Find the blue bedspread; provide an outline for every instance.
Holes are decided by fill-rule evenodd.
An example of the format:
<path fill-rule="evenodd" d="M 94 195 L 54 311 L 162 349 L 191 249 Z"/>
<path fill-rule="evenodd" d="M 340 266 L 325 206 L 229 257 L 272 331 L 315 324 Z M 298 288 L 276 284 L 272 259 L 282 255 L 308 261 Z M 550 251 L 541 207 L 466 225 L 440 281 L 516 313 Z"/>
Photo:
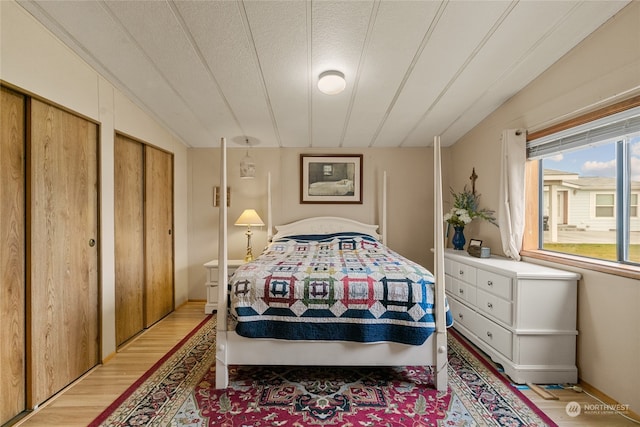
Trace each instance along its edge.
<path fill-rule="evenodd" d="M 328 235 L 293 236 L 275 241 L 257 259 L 238 268 L 230 281 L 231 312 L 237 319 L 236 332 L 244 337 L 296 340 L 333 340 L 367 342 L 388 341 L 416 345 L 422 344 L 435 329 L 433 275 L 423 267 L 397 254 L 370 236 L 356 233 L 337 233 Z M 447 306 L 447 327 L 454 322 Z"/>

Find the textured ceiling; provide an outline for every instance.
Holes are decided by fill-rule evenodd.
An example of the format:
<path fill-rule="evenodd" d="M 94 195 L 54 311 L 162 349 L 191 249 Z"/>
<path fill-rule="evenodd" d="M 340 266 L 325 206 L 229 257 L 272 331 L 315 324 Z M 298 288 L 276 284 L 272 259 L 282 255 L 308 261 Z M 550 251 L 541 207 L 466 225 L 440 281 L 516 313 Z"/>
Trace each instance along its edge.
<path fill-rule="evenodd" d="M 253 147 L 410 147 L 431 145 L 434 135 L 441 135 L 444 146 L 452 144 L 627 4 L 629 1 L 434 1 L 301 1 L 57 1 L 18 1 L 30 13 L 113 84 L 192 147 L 211 147 L 223 136 L 242 145 L 247 137 Z M 348 88 L 339 95 L 327 96 L 316 88 L 318 74 L 331 68 L 345 73 Z"/>

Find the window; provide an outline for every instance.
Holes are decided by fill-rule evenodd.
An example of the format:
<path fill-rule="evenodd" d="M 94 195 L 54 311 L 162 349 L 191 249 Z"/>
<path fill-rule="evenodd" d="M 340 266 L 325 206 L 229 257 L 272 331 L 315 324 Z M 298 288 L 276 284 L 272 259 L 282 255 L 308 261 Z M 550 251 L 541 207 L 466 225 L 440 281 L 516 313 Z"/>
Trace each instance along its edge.
<path fill-rule="evenodd" d="M 538 249 L 640 266 L 640 218 L 638 214 L 638 196 L 640 192 L 640 106 L 636 105 L 609 115 L 602 115 L 591 121 L 577 121 L 575 125 L 563 126 L 561 130 L 527 141 L 527 153 L 529 160 L 539 160 L 539 214 Z"/>
<path fill-rule="evenodd" d="M 595 218 L 613 218 L 614 216 L 615 203 L 614 200 L 615 194 L 595 194 Z"/>

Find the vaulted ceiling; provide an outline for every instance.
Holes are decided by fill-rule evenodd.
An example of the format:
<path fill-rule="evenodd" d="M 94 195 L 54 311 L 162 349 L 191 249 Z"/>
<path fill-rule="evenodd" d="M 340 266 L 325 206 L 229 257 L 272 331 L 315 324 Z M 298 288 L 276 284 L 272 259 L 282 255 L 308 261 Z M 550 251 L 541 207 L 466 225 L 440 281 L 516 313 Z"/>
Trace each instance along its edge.
<path fill-rule="evenodd" d="M 212 147 L 221 136 L 242 145 L 247 137 L 252 147 L 409 147 L 430 145 L 434 135 L 441 135 L 444 146 L 452 144 L 621 9 L 629 1 L 441 1 L 429 0 L 397 1 L 253 0 L 237 1 L 18 1 L 24 8 L 106 78 L 191 147 Z M 335 69 L 346 75 L 347 89 L 338 95 L 325 95 L 316 88 L 319 73 Z"/>

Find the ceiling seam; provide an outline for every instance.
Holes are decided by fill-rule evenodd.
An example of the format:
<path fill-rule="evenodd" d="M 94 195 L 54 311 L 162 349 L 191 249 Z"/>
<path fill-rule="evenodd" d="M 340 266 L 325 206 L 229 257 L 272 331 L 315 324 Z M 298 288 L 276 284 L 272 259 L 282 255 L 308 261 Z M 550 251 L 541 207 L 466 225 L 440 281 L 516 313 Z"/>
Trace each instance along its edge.
<path fill-rule="evenodd" d="M 427 117 L 448 91 L 468 66 L 475 58 L 487 42 L 495 33 L 500 26 L 517 5 L 520 0 L 515 0 L 509 4 L 509 5 L 477 45 L 471 53 L 434 100 L 424 114 L 420 117 L 402 140 L 398 146 L 403 147 L 409 138 Z"/>
<path fill-rule="evenodd" d="M 245 132 L 231 105 L 214 74 L 191 32 L 189 31 L 188 26 L 180 12 L 177 8 L 174 1 L 172 0 L 167 3 L 176 18 L 194 52 L 197 56 L 209 76 L 216 87 L 223 102 L 230 114 L 241 133 L 244 135 Z M 207 129 L 206 123 L 204 128 Z"/>
<path fill-rule="evenodd" d="M 376 130 L 373 135 L 368 145 L 369 148 L 373 147 L 389 117 L 417 63 L 430 39 L 450 0 L 444 0 L 440 5 L 413 57 L 411 62 L 404 75 Z"/>
<path fill-rule="evenodd" d="M 306 16 L 307 48 L 307 71 L 308 80 L 307 91 L 307 100 L 308 108 L 307 112 L 308 116 L 308 125 L 307 129 L 308 135 L 308 147 L 313 147 L 313 104 L 312 100 L 314 80 L 312 73 L 312 45 L 313 47 L 312 32 L 313 28 L 312 21 L 312 4 L 311 0 L 307 0 L 306 3 Z"/>
<path fill-rule="evenodd" d="M 179 132 L 159 117 L 149 105 L 138 97 L 128 86 L 112 73 L 108 69 L 104 64 L 70 33 L 61 25 L 59 21 L 52 16 L 36 2 L 30 2 L 31 6 L 37 8 L 41 14 L 47 18 L 52 25 L 53 25 L 73 43 L 78 49 L 84 53 L 85 59 L 68 45 L 64 41 L 60 40 L 65 47 L 78 56 L 92 68 L 100 76 L 106 79 L 111 85 L 124 93 L 136 104 L 159 123 L 162 123 L 172 135 L 178 139 L 189 148 L 194 147 L 181 137 Z M 105 6 L 103 1 L 97 2 L 104 10 Z M 40 21 L 39 19 L 32 15 L 36 20 Z M 57 39 L 60 38 L 54 34 Z"/>
<path fill-rule="evenodd" d="M 339 147 L 343 148 L 346 135 L 358 90 L 359 82 L 361 75 L 361 71 L 368 53 L 368 51 L 371 41 L 373 30 L 377 17 L 380 5 L 380 0 L 376 0 L 373 5 L 370 15 L 369 22 L 367 29 L 354 79 L 353 86 L 347 110 L 339 143 Z"/>
<path fill-rule="evenodd" d="M 533 44 L 515 61 L 490 85 L 459 115 L 440 133 L 443 135 L 450 129 L 482 99 L 496 87 L 498 83 L 504 80 L 507 76 L 513 72 L 515 68 L 524 62 L 524 60 L 534 52 L 536 48 L 553 33 L 567 21 L 568 17 L 572 15 L 582 4 L 575 4 L 571 9 L 567 11 L 557 23 L 551 27 Z"/>
<path fill-rule="evenodd" d="M 266 102 L 272 124 L 278 147 L 282 148 L 282 143 L 277 122 L 265 80 L 264 74 L 249 21 L 246 11 L 245 5 L 243 0 L 241 0 L 237 3 L 245 30 L 246 36 L 252 51 L 255 64 L 258 71 L 259 79 Z"/>
<path fill-rule="evenodd" d="M 206 123 L 203 123 L 187 101 L 183 97 L 177 89 L 172 85 L 170 81 L 157 65 L 141 46 L 133 35 L 129 32 L 127 28 L 111 9 L 106 2 L 100 2 L 101 7 L 108 13 L 115 23 L 119 25 L 128 38 L 136 48 L 140 51 L 142 56 L 147 60 L 161 77 L 177 98 L 181 100 L 185 106 L 187 110 L 189 110 L 199 123 L 206 127 Z"/>

